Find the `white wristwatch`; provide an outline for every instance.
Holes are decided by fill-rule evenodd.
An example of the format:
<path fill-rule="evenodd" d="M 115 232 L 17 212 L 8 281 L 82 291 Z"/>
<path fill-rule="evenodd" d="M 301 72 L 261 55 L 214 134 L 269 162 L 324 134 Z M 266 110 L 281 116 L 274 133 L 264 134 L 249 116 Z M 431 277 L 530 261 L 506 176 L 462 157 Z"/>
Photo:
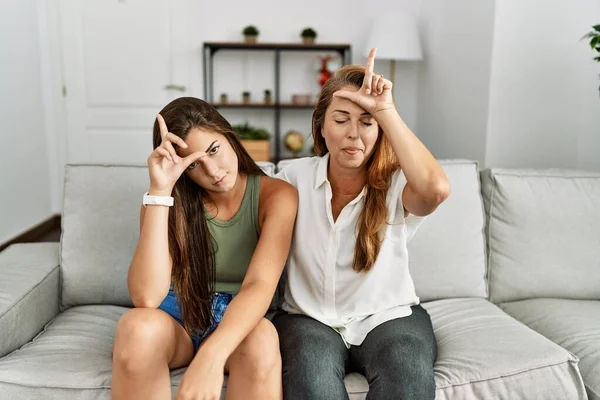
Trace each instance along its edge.
<path fill-rule="evenodd" d="M 152 205 L 173 206 L 174 202 L 174 198 L 170 196 L 161 196 L 149 195 L 149 192 L 146 192 L 143 196 L 142 203 L 144 206 L 148 205 Z"/>

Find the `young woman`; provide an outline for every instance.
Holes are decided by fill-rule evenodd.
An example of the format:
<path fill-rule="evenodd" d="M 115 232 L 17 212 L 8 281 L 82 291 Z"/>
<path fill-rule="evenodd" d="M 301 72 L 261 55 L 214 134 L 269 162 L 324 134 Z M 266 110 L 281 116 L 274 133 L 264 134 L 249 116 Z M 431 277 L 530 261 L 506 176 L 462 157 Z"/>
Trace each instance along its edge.
<path fill-rule="evenodd" d="M 392 97 L 392 83 L 373 72 L 375 48 L 368 57 L 366 67 L 344 66 L 325 84 L 313 115 L 313 135 L 317 156 L 290 164 L 278 175 L 298 188 L 299 209 L 287 271 L 287 283 L 282 311 L 273 320 L 279 334 L 283 368 L 284 399 L 348 399 L 343 378 L 350 369 L 366 375 L 370 387 L 367 399 L 403 399 L 426 400 L 435 398 L 433 370 L 437 347 L 429 315 L 420 305 L 408 267 L 407 244 L 423 217 L 434 211 L 449 194 L 449 184 L 442 169 L 431 154 L 404 123 L 396 110 Z"/>
<path fill-rule="evenodd" d="M 297 191 L 286 182 L 265 176 L 241 145 L 230 125 L 212 106 L 202 100 L 188 97 L 174 100 L 160 112 L 154 125 L 154 150 L 148 158 L 150 185 L 140 212 L 140 238 L 128 273 L 128 286 L 135 308 L 125 313 L 117 324 L 113 358 L 112 399 L 171 399 L 170 369 L 188 366 L 177 391 L 176 399 L 220 399 L 224 373 L 229 373 L 227 399 L 281 399 L 281 363 L 277 333 L 271 322 L 264 318 L 275 291 L 288 254 L 297 207 Z"/>

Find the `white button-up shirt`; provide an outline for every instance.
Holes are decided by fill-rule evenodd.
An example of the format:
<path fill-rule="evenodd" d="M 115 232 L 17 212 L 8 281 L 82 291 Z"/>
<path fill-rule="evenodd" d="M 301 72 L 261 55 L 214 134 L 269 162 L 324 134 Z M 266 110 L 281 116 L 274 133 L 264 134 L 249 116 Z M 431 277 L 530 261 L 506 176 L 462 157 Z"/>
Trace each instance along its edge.
<path fill-rule="evenodd" d="M 369 272 L 357 273 L 352 268 L 357 231 L 356 225 L 364 204 L 365 189 L 353 200 L 343 208 L 336 221 L 333 220 L 331 203 L 332 191 L 327 176 L 329 154 L 323 157 L 303 158 L 291 163 L 278 173 L 277 177 L 287 181 L 296 187 L 299 193 L 299 205 L 294 235 L 287 266 L 287 282 L 282 307 L 286 312 L 305 314 L 331 327 L 339 333 L 348 348 L 352 345 L 360 345 L 371 330 L 384 322 L 412 314 L 411 306 L 419 304 L 408 266 L 407 242 L 411 239 L 423 218 L 412 215 L 405 217 L 402 202 L 402 191 L 407 182 L 401 170 L 394 172 L 386 200 L 389 224 L 384 228 L 384 239 L 377 259 Z"/>

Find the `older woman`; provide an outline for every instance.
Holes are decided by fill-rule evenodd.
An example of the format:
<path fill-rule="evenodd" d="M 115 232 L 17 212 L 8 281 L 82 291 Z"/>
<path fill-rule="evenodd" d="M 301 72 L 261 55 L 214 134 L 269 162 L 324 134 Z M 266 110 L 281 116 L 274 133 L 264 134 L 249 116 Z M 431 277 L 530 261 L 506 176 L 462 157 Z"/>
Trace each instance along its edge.
<path fill-rule="evenodd" d="M 433 369 L 437 348 L 429 315 L 420 305 L 409 271 L 407 245 L 423 218 L 435 210 L 449 195 L 450 189 L 444 172 L 431 154 L 405 124 L 396 110 L 392 96 L 392 82 L 373 72 L 376 49 L 372 49 L 366 67 L 345 66 L 325 84 L 313 115 L 313 135 L 317 157 L 297 161 L 281 171 L 279 177 L 295 186 L 299 193 L 299 208 L 287 272 L 287 283 L 282 310 L 273 320 L 279 334 L 283 368 L 284 399 L 348 399 L 343 379 L 347 372 L 353 370 L 364 373 L 370 385 L 368 399 L 433 399 L 435 395 Z"/>

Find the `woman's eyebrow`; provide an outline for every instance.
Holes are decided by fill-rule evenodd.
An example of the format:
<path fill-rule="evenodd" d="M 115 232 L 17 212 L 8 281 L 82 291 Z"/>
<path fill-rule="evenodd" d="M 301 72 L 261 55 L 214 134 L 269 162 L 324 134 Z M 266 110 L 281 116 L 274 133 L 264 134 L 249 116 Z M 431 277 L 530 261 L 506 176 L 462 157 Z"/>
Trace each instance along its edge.
<path fill-rule="evenodd" d="M 351 114 L 347 111 L 338 109 L 336 109 L 331 112 L 338 112 L 343 113 L 349 115 Z M 365 112 L 361 114 L 361 118 L 363 116 L 372 116 L 369 112 Z"/>
<path fill-rule="evenodd" d="M 213 141 L 205 151 L 207 153 L 209 152 L 214 144 L 218 142 L 217 141 L 218 140 Z"/>

